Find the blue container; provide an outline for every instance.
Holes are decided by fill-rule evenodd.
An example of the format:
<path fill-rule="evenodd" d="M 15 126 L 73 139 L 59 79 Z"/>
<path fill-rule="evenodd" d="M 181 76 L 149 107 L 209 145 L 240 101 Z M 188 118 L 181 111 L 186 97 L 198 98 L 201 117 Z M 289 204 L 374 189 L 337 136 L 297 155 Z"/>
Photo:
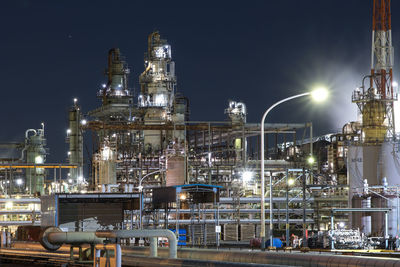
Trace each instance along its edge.
<path fill-rule="evenodd" d="M 280 248 L 284 247 L 283 246 L 283 245 L 282 241 L 278 238 L 273 238 L 273 247 Z M 268 239 L 265 243 L 266 247 L 269 247 L 270 245 L 270 239 Z"/>
<path fill-rule="evenodd" d="M 179 229 L 179 233 L 178 246 L 186 246 L 187 234 L 186 229 Z M 171 231 L 175 233 L 176 231 L 176 229 L 170 229 Z"/>

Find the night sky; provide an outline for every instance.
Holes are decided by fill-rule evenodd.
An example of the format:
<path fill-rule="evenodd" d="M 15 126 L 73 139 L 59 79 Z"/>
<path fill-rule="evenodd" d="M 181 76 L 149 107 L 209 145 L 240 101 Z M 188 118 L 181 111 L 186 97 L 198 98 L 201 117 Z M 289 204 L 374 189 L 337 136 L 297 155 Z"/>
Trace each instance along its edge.
<path fill-rule="evenodd" d="M 266 121 L 271 122 L 314 122 L 315 134 L 323 134 L 338 131 L 345 122 L 356 119 L 356 105 L 351 103 L 351 93 L 360 83 L 363 76 L 369 73 L 370 65 L 372 10 L 372 0 L 336 0 L 224 1 L 46 1 L 10 0 L 3 1 L 0 13 L 0 70 L 2 99 L 0 107 L 2 125 L 0 133 L 0 141 L 22 141 L 25 130 L 29 128 L 39 128 L 42 121 L 46 122 L 46 134 L 50 151 L 48 162 L 65 162 L 67 147 L 64 140 L 67 127 L 67 112 L 72 102 L 73 97 L 77 97 L 85 113 L 100 105 L 100 100 L 96 98 L 96 92 L 107 78 L 103 75 L 107 60 L 107 51 L 113 47 L 119 47 L 131 68 L 130 87 L 139 90 L 138 76 L 143 70 L 143 56 L 147 46 L 147 36 L 154 30 L 159 30 L 162 37 L 171 43 L 178 79 L 178 90 L 190 99 L 191 120 L 225 120 L 224 110 L 229 99 L 246 102 L 248 110 L 248 122 L 259 122 L 263 113 L 269 106 L 282 98 L 306 91 L 317 85 L 327 85 L 333 93 L 328 103 L 317 106 L 305 98 L 284 104 L 275 110 Z M 395 48 L 395 65 L 399 60 L 397 46 L 400 40 L 400 1 L 392 1 L 393 44 Z M 400 76 L 395 66 L 394 79 Z"/>

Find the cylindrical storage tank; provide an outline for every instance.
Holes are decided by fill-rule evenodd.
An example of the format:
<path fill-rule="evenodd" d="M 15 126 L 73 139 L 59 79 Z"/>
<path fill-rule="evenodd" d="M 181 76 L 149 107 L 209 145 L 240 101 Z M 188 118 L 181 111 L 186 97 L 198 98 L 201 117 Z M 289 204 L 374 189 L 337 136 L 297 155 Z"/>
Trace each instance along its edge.
<path fill-rule="evenodd" d="M 116 166 L 117 154 L 115 148 L 110 147 L 108 146 L 104 146 L 101 150 L 100 154 L 99 167 L 99 173 L 98 184 L 102 185 L 103 184 L 115 184 L 117 183 L 116 172 Z"/>
<path fill-rule="evenodd" d="M 116 163 L 113 161 L 108 160 L 106 161 L 101 161 L 99 165 L 99 172 L 100 174 L 99 179 L 99 184 L 116 184 Z"/>
<path fill-rule="evenodd" d="M 382 145 L 381 159 L 382 169 L 381 176 L 380 178 L 386 177 L 387 178 L 387 182 L 389 186 L 400 185 L 400 153 L 399 151 L 400 145 L 393 142 L 384 142 Z"/>
<path fill-rule="evenodd" d="M 367 235 L 370 235 L 371 233 L 371 215 L 363 212 L 361 219 L 361 232 Z M 369 198 L 362 199 L 361 202 L 361 207 L 366 209 L 371 208 L 371 197 L 367 197 Z"/>
<path fill-rule="evenodd" d="M 399 150 L 400 146 L 398 143 L 387 141 L 382 144 L 381 157 L 380 164 L 381 162 L 380 178 L 386 178 L 387 186 L 400 186 L 400 152 Z M 388 207 L 393 209 L 388 214 L 389 223 L 388 221 L 388 229 L 389 235 L 394 236 L 398 235 L 398 221 L 399 223 L 398 214 L 398 201 L 396 195 L 396 191 L 389 191 L 392 195 L 386 195 L 390 200 Z"/>
<path fill-rule="evenodd" d="M 398 201 L 399 199 L 394 196 L 389 196 L 391 197 L 387 197 L 390 199 L 390 203 L 389 208 L 391 208 L 391 210 L 388 214 L 388 234 L 393 237 L 394 237 L 400 234 L 398 231 L 399 229 L 398 229 L 400 221 L 398 217 L 398 210 L 399 206 L 398 205 Z"/>
<path fill-rule="evenodd" d="M 364 213 L 358 212 L 350 212 L 349 215 L 351 223 L 352 228 L 355 229 L 360 229 L 360 231 L 363 231 L 363 226 L 361 220 L 361 218 Z M 361 201 L 364 199 L 358 196 L 353 196 L 350 202 L 351 207 L 354 208 L 361 208 Z"/>
<path fill-rule="evenodd" d="M 166 184 L 166 186 L 184 185 L 185 181 L 185 170 L 184 165 L 185 167 L 184 161 L 184 157 L 182 156 L 172 156 L 167 159 Z"/>
<path fill-rule="evenodd" d="M 373 236 L 384 236 L 385 226 L 385 219 L 384 212 L 372 212 L 371 215 L 372 222 L 371 223 L 371 232 Z M 371 207 L 376 208 L 385 208 L 387 207 L 386 200 L 381 197 L 376 196 L 378 197 L 371 197 Z"/>

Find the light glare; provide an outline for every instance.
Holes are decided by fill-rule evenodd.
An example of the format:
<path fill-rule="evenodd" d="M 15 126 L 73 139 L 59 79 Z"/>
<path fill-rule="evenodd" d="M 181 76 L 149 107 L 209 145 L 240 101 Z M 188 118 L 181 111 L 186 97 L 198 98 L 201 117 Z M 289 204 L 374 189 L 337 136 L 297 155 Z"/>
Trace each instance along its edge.
<path fill-rule="evenodd" d="M 308 163 L 312 165 L 312 163 L 313 165 L 315 161 L 314 157 L 310 156 L 307 160 Z"/>
<path fill-rule="evenodd" d="M 328 94 L 329 94 L 327 89 L 322 87 L 316 89 L 311 92 L 311 97 L 312 97 L 314 101 L 318 102 L 322 102 L 326 100 L 328 98 Z"/>
<path fill-rule="evenodd" d="M 249 171 L 244 171 L 242 176 L 243 180 L 243 182 L 247 182 L 251 180 L 253 177 L 253 172 Z"/>

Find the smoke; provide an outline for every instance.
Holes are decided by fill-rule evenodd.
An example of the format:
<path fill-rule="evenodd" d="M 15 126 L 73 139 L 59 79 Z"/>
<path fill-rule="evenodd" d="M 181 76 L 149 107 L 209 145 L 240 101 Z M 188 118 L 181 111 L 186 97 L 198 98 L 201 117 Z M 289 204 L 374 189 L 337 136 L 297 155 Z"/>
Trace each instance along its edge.
<path fill-rule="evenodd" d="M 345 62 L 349 60 L 343 57 L 341 58 L 322 56 L 316 61 L 309 64 L 309 68 L 298 73 L 296 81 L 301 83 L 302 87 L 308 90 L 319 87 L 326 87 L 329 91 L 329 97 L 322 105 L 306 105 L 312 114 L 311 119 L 321 126 L 321 132 L 339 132 L 345 124 L 351 121 L 356 121 L 358 118 L 358 108 L 356 104 L 352 102 L 351 97 L 354 90 L 361 85 L 362 79 L 365 75 L 359 66 L 366 64 L 360 60 L 354 60 L 351 62 Z"/>
<path fill-rule="evenodd" d="M 400 133 L 400 105 L 399 101 L 395 101 L 394 104 L 394 108 L 393 106 L 394 112 L 395 129 L 395 130 L 397 134 Z M 397 85 L 394 89 L 397 93 L 398 91 L 398 86 Z"/>
<path fill-rule="evenodd" d="M 363 76 L 352 67 L 346 66 L 341 66 L 334 65 L 327 67 L 331 70 L 328 71 L 333 75 L 327 85 L 331 93 L 331 96 L 327 103 L 326 107 L 329 111 L 327 114 L 332 127 L 336 129 L 339 128 L 341 129 L 346 122 L 354 121 L 358 119 L 358 109 L 356 104 L 351 101 L 352 92 L 358 87 L 359 87 Z"/>

